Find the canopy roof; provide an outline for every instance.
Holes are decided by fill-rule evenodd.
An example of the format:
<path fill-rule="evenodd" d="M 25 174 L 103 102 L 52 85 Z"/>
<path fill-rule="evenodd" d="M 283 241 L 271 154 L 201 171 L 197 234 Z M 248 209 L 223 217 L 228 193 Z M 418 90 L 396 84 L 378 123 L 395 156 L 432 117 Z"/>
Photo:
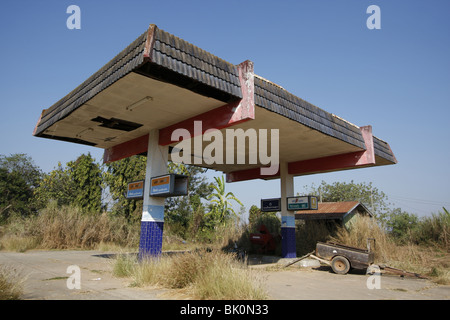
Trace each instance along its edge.
<path fill-rule="evenodd" d="M 152 25 L 126 48 L 84 82 L 48 109 L 43 110 L 34 132 L 35 136 L 94 146 L 105 149 L 105 160 L 110 161 L 120 158 L 109 158 L 117 148 L 131 148 L 127 156 L 146 152 L 144 137 L 153 129 L 160 130 L 160 144 L 176 146 L 176 141 L 161 142 L 161 136 L 164 130 L 179 128 L 189 120 L 201 119 L 212 120 L 211 126 L 223 130 L 228 127 L 246 129 L 279 129 L 279 159 L 290 164 L 290 173 L 298 175 L 396 163 L 396 159 L 387 142 L 371 135 L 371 126 L 361 128 L 315 106 L 290 93 L 281 87 L 253 73 L 253 64 L 248 61 L 240 65 L 234 65 Z M 261 177 L 253 171 L 260 167 L 262 163 L 244 164 L 207 164 L 203 162 L 199 165 L 228 173 L 229 182 Z M 245 99 L 252 111 L 233 121 L 237 109 Z M 221 117 L 227 117 L 225 126 L 213 120 Z M 142 148 L 135 147 L 136 142 L 142 144 Z M 210 143 L 203 141 L 203 147 Z"/>

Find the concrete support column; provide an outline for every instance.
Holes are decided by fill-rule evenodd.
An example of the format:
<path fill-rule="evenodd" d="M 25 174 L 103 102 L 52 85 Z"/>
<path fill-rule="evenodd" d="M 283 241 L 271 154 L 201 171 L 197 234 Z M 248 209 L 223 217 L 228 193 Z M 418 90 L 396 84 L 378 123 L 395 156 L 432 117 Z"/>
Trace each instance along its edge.
<path fill-rule="evenodd" d="M 141 222 L 141 229 L 139 251 L 139 259 L 159 256 L 162 251 L 162 241 L 164 221 L 164 206 L 165 198 L 161 197 L 150 197 L 151 177 L 163 175 L 167 173 L 168 155 L 168 146 L 161 146 L 158 144 L 159 138 L 159 130 L 153 130 L 149 133 L 145 185 L 145 191 L 143 203 L 143 212 Z"/>
<path fill-rule="evenodd" d="M 289 197 L 294 196 L 294 176 L 288 173 L 288 164 L 285 162 L 280 163 L 280 164 L 280 172 L 281 194 L 282 207 L 281 214 L 281 225 L 282 247 L 282 258 L 296 258 L 295 220 L 295 215 L 294 211 L 287 211 L 287 202 L 286 198 Z"/>

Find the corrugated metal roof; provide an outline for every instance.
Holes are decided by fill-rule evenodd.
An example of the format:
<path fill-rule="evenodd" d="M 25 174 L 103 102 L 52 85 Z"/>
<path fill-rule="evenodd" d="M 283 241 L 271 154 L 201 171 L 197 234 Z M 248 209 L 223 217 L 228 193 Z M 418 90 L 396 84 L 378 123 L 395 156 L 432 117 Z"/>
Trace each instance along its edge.
<path fill-rule="evenodd" d="M 327 202 L 319 203 L 318 205 L 318 209 L 316 210 L 307 210 L 295 212 L 298 214 L 307 214 L 328 213 L 347 213 L 356 207 L 360 203 L 357 201 L 349 201 L 345 202 Z"/>
<path fill-rule="evenodd" d="M 328 202 L 318 203 L 318 210 L 306 210 L 298 211 L 294 214 L 296 219 L 303 219 L 307 220 L 314 219 L 341 219 L 347 214 L 354 210 L 355 208 L 360 207 L 362 211 L 367 212 L 372 217 L 372 213 L 363 205 L 357 201 L 348 201 L 344 202 Z"/>

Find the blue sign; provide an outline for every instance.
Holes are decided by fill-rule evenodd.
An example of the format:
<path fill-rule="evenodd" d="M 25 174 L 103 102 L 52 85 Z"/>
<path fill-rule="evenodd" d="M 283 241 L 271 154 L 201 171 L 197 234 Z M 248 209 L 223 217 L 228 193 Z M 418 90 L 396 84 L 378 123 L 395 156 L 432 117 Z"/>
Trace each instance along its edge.
<path fill-rule="evenodd" d="M 127 193 L 126 198 L 129 199 L 142 199 L 144 195 L 144 181 L 142 180 L 138 181 L 136 181 L 134 182 L 128 183 Z"/>
<path fill-rule="evenodd" d="M 281 211 L 281 198 L 273 198 L 271 199 L 261 199 L 261 211 L 264 212 L 276 212 Z"/>
<path fill-rule="evenodd" d="M 153 195 L 163 194 L 167 194 L 171 192 L 171 176 L 170 174 L 168 175 L 151 178 L 151 187 L 150 194 Z"/>
<path fill-rule="evenodd" d="M 161 197 L 167 197 L 180 196 L 187 195 L 188 191 L 188 176 L 176 174 L 169 174 L 161 176 L 151 178 L 150 192 L 150 196 Z"/>

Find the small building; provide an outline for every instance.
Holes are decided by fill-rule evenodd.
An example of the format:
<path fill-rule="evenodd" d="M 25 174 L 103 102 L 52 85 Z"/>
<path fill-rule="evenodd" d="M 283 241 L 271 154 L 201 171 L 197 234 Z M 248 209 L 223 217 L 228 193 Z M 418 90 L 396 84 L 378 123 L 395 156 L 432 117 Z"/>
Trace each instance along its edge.
<path fill-rule="evenodd" d="M 348 228 L 352 222 L 351 222 L 355 217 L 360 216 L 366 216 L 373 217 L 373 215 L 368 208 L 361 203 L 357 201 L 348 201 L 344 202 L 328 202 L 318 203 L 318 210 L 309 210 L 297 211 L 295 214 L 295 220 L 334 220 L 339 223 L 339 224 Z"/>

